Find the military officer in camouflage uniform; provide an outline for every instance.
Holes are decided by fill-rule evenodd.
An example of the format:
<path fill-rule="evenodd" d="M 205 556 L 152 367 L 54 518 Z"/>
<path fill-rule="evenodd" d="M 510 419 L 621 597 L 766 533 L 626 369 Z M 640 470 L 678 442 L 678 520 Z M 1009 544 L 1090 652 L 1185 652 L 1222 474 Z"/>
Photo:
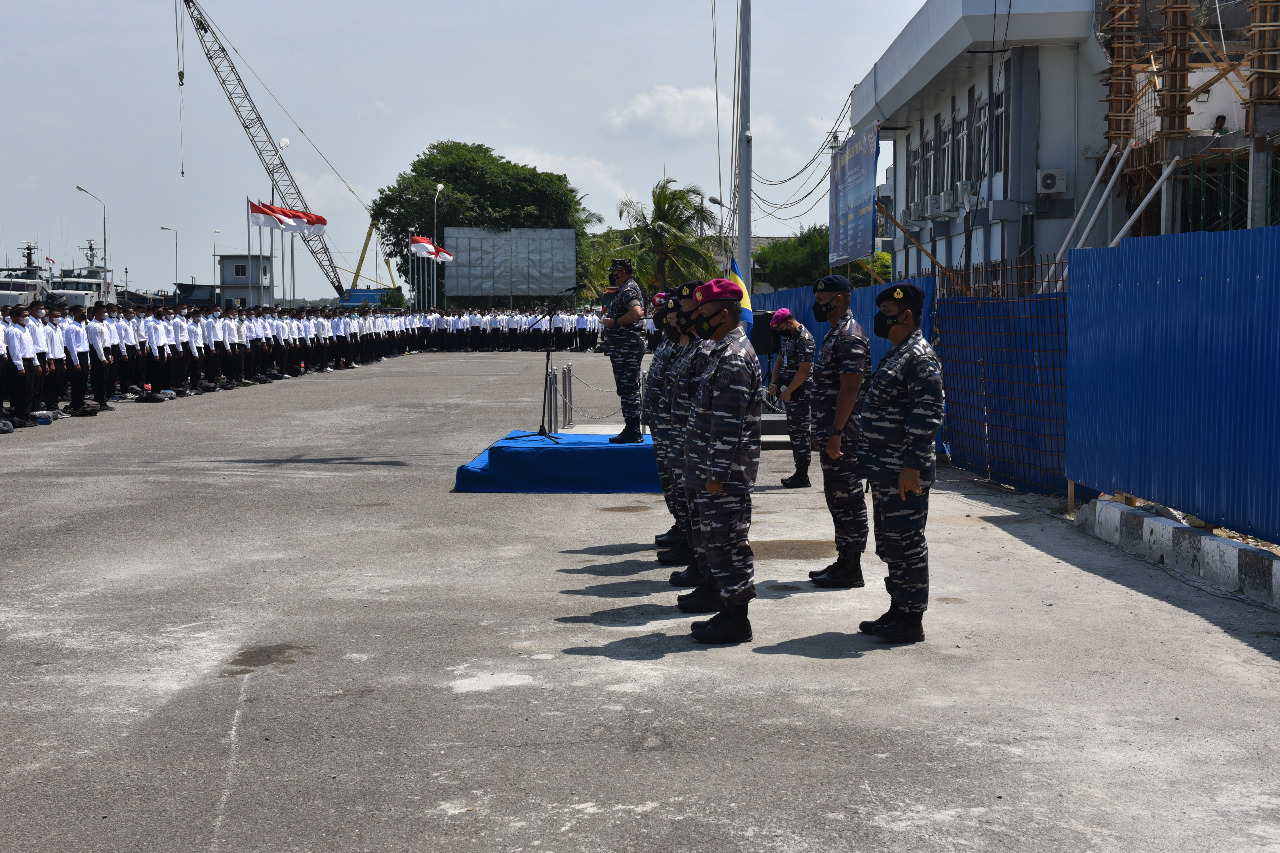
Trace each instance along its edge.
<path fill-rule="evenodd" d="M 605 330 L 603 341 L 604 349 L 610 360 L 625 422 L 623 431 L 611 439 L 610 443 L 637 443 L 643 440 L 640 421 L 640 379 L 641 363 L 646 350 L 643 322 L 644 315 L 643 296 L 640 285 L 634 280 L 632 262 L 627 259 L 614 259 L 609 270 L 609 282 L 616 287 L 617 291 L 602 322 Z"/>
<path fill-rule="evenodd" d="M 811 484 L 808 474 L 812 453 L 812 418 L 810 397 L 812 364 L 814 359 L 815 343 L 811 334 L 792 314 L 788 308 L 782 308 L 775 312 L 769 326 L 779 332 L 782 338 L 781 351 L 772 368 L 769 392 L 778 396 L 785 408 L 787 426 L 796 470 L 791 477 L 782 479 L 781 484 L 787 488 L 808 488 Z"/>
<path fill-rule="evenodd" d="M 704 555 L 698 553 L 694 531 L 697 525 L 695 500 L 696 485 L 685 480 L 686 439 L 690 412 L 698 381 L 707 362 L 713 343 L 696 338 L 693 329 L 693 315 L 697 306 L 693 295 L 703 281 L 686 282 L 677 292 L 678 304 L 673 322 L 680 341 L 668 372 L 669 454 L 677 505 L 677 515 L 682 527 L 682 539 L 666 551 L 659 552 L 658 558 L 664 565 L 684 562 L 687 568 L 671 573 L 670 582 L 675 587 L 698 587 L 709 574 Z M 677 602 L 684 612 L 714 612 L 717 602 L 683 596 Z"/>
<path fill-rule="evenodd" d="M 855 472 L 855 453 L 858 437 L 858 418 L 870 365 L 869 339 L 850 311 L 851 284 L 845 276 L 830 275 L 814 283 L 815 302 L 812 309 L 816 320 L 830 324 L 814 362 L 813 393 L 814 450 L 818 452 L 823 475 L 825 498 L 834 523 L 837 560 L 823 570 L 810 572 L 811 581 L 819 587 L 848 589 L 865 586 L 859 561 L 868 537 L 868 523 L 863 484 Z"/>
<path fill-rule="evenodd" d="M 681 541 L 674 495 L 674 487 L 667 458 L 668 454 L 668 431 L 664 426 L 666 403 L 664 396 L 667 372 L 677 345 L 664 334 L 656 347 L 645 378 L 642 401 L 641 423 L 649 428 L 652 437 L 660 484 L 667 507 L 673 518 L 673 524 L 669 530 L 655 537 L 655 545 L 668 546 Z M 665 293 L 654 295 L 652 302 L 654 309 L 653 320 L 660 332 L 664 328 L 668 309 L 668 299 Z"/>
<path fill-rule="evenodd" d="M 695 290 L 694 328 L 698 338 L 713 344 L 697 384 L 690 413 L 686 438 L 685 483 L 693 485 L 697 522 L 694 535 L 700 555 L 704 557 L 711 577 L 691 595 L 714 594 L 719 611 L 710 620 L 692 623 L 691 634 L 696 641 L 706 643 L 749 642 L 753 637 L 747 609 L 755 593 L 753 555 L 748 539 L 752 507 L 752 495 L 760 459 L 761 374 L 758 357 L 741 325 L 743 288 L 729 280 L 715 279 Z"/>
<path fill-rule="evenodd" d="M 939 359 L 919 330 L 924 296 L 918 287 L 904 284 L 891 287 L 878 294 L 873 333 L 894 345 L 880 363 L 869 384 L 860 416 L 861 433 L 858 446 L 858 473 L 871 483 L 877 555 L 888 564 L 887 588 L 891 598 L 890 609 L 878 619 L 860 623 L 861 632 L 874 634 L 889 642 L 908 643 L 924 640 L 922 617 L 928 603 L 928 553 L 925 535 L 929 490 L 935 478 L 935 440 L 944 415 L 944 392 Z"/>

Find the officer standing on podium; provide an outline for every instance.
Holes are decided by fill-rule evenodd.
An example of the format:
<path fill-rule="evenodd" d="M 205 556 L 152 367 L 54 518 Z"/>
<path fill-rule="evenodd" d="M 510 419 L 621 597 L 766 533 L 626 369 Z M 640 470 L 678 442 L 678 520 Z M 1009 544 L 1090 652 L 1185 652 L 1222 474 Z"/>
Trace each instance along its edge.
<path fill-rule="evenodd" d="M 644 440 L 640 420 L 640 376 L 642 360 L 646 350 L 643 325 L 643 296 L 640 286 L 634 279 L 632 262 L 627 259 L 613 259 L 609 271 L 609 283 L 618 289 L 603 321 L 604 333 L 604 349 L 610 360 L 625 422 L 623 431 L 611 439 L 610 443 L 638 443 Z"/>

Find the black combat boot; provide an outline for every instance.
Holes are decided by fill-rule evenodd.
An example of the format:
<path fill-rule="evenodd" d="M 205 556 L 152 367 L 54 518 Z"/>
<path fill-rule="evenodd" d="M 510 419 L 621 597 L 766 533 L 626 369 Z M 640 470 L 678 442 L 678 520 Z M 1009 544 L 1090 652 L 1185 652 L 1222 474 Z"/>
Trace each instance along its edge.
<path fill-rule="evenodd" d="M 691 592 L 677 597 L 677 606 L 680 611 L 687 613 L 710 613 L 718 611 L 721 606 L 721 597 L 718 589 L 708 584 L 702 583 Z"/>
<path fill-rule="evenodd" d="M 888 643 L 903 644 L 920 642 L 925 639 L 922 623 L 923 612 L 900 612 L 894 620 L 881 623 L 875 626 L 872 633 Z"/>
<path fill-rule="evenodd" d="M 747 642 L 752 641 L 752 630 L 748 615 L 748 604 L 730 604 L 705 623 L 695 623 L 691 628 L 692 638 L 697 642 L 711 644 L 721 644 Z"/>
<path fill-rule="evenodd" d="M 695 555 L 694 550 L 687 542 L 682 539 L 670 548 L 657 552 L 657 560 L 662 565 L 673 565 L 688 564 L 693 560 Z"/>
<path fill-rule="evenodd" d="M 811 578 L 811 582 L 817 587 L 839 589 L 862 588 L 865 584 L 860 565 L 860 553 L 851 551 L 840 555 L 836 562 L 823 573 Z"/>
<path fill-rule="evenodd" d="M 609 439 L 610 443 L 618 444 L 631 443 L 639 443 L 643 441 L 643 435 L 638 417 L 627 419 L 623 430 L 616 436 Z"/>
<path fill-rule="evenodd" d="M 684 538 L 678 523 L 673 523 L 669 530 L 656 536 L 654 540 L 656 546 L 665 548 L 675 545 L 684 540 Z"/>
<path fill-rule="evenodd" d="M 796 470 L 790 477 L 781 479 L 781 485 L 785 488 L 791 489 L 800 488 L 809 488 L 811 484 L 808 474 L 808 465 L 797 465 Z"/>
<path fill-rule="evenodd" d="M 886 590 L 890 593 L 891 601 L 890 607 L 888 611 L 873 621 L 862 621 L 859 625 L 859 631 L 868 634 L 876 634 L 875 628 L 880 625 L 897 619 L 903 613 L 892 600 L 892 591 L 890 587 L 889 578 L 884 579 Z"/>
<path fill-rule="evenodd" d="M 703 576 L 695 562 L 691 561 L 685 569 L 677 571 L 671 573 L 669 581 L 673 587 L 690 588 L 699 586 L 703 580 Z"/>

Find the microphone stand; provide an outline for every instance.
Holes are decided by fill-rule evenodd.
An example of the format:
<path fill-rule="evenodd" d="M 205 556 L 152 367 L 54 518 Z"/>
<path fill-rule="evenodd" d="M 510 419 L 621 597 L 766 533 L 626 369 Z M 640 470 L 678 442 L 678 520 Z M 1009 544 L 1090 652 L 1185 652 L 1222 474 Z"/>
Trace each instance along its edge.
<path fill-rule="evenodd" d="M 557 444 L 560 442 L 560 438 L 550 432 L 547 427 L 548 413 L 548 405 L 553 403 L 546 392 L 545 381 L 547 376 L 554 368 L 552 357 L 554 350 L 555 342 L 553 332 L 549 324 L 545 353 L 544 388 L 540 426 L 536 432 L 524 433 L 508 436 L 508 439 L 543 438 Z M 581 289 L 576 286 L 560 291 L 554 299 L 548 301 L 544 313 L 538 318 L 537 323 L 551 319 L 556 310 L 560 309 L 565 301 L 565 294 L 575 293 Z"/>

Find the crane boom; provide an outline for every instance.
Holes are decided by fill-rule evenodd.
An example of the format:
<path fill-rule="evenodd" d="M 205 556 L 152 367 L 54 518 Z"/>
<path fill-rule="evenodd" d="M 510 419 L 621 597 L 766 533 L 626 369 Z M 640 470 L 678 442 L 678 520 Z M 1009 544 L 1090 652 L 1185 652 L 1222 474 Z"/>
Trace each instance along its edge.
<path fill-rule="evenodd" d="M 310 213 L 310 209 L 283 158 L 279 148 L 266 126 L 229 54 L 200 4 L 194 0 L 182 0 L 202 45 L 205 54 L 229 101 L 266 171 L 282 200 L 282 205 L 288 208 Z M 321 235 L 303 234 L 302 239 L 324 274 L 339 296 L 344 295 L 344 288 L 326 242 Z"/>

